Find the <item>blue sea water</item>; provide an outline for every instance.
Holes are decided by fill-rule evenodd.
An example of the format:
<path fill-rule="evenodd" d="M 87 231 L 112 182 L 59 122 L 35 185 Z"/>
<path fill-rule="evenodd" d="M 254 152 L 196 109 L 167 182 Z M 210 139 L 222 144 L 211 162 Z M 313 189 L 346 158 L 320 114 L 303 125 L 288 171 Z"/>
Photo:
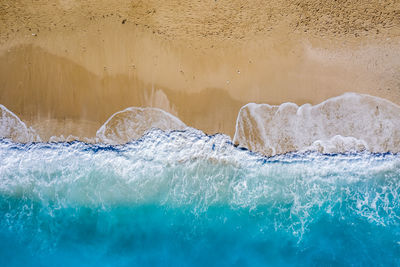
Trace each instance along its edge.
<path fill-rule="evenodd" d="M 139 140 L 122 146 L 95 145 L 78 142 L 18 144 L 5 140 L 0 141 L 0 266 L 316 266 L 400 266 L 400 155 L 367 153 L 326 155 L 313 153 L 303 154 L 292 153 L 268 158 L 233 146 L 228 137 L 221 135 L 208 136 L 196 130 L 164 132 L 155 129 Z"/>

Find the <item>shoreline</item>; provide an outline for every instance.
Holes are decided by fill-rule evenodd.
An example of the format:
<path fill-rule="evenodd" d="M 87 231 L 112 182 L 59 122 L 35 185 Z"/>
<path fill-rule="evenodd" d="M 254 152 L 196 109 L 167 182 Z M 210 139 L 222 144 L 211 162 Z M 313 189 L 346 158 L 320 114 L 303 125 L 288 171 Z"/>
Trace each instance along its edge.
<path fill-rule="evenodd" d="M 341 153 L 358 153 L 367 151 L 371 153 L 398 153 L 400 142 L 400 106 L 385 99 L 364 94 L 346 93 L 341 96 L 330 98 L 316 105 L 306 104 L 300 106 L 294 103 L 288 102 L 278 105 L 249 103 L 241 107 L 235 122 L 235 133 L 233 138 L 223 133 L 218 133 L 226 137 L 232 145 L 243 147 L 253 152 L 268 156 L 279 155 L 294 152 L 302 153 L 314 151 L 324 154 Z M 8 139 L 18 143 L 27 143 L 38 142 L 51 143 L 80 141 L 85 143 L 92 144 L 124 145 L 142 138 L 155 129 L 168 134 L 177 131 L 188 131 L 189 135 L 193 131 L 200 135 L 215 136 L 187 125 L 177 117 L 159 108 L 151 108 L 131 107 L 117 112 L 108 118 L 105 123 L 96 129 L 96 125 L 83 121 L 79 121 L 80 125 L 75 121 L 62 122 L 53 120 L 41 121 L 36 125 L 28 126 L 17 116 L 4 106 L 0 104 L 0 138 Z M 80 130 L 81 134 L 71 135 L 65 135 L 65 128 L 74 131 Z M 87 136 L 82 129 L 90 129 L 95 132 L 95 136 Z M 56 124 L 58 132 L 49 133 L 48 129 Z"/>

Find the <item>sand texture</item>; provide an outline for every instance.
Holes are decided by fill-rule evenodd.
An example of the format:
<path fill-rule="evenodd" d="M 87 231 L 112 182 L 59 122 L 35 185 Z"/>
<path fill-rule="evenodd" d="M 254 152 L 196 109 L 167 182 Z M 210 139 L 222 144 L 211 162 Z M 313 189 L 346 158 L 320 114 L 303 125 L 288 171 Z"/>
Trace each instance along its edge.
<path fill-rule="evenodd" d="M 32 126 L 45 142 L 53 136 L 74 136 L 80 138 L 94 138 L 98 129 L 112 114 L 130 107 L 152 107 L 159 108 L 179 118 L 185 125 L 202 130 L 209 134 L 220 132 L 233 136 L 235 132 L 236 119 L 241 107 L 251 102 L 277 105 L 286 102 L 317 104 L 329 98 L 348 92 L 362 93 L 381 97 L 400 105 L 400 1 L 350 1 L 340 0 L 252 1 L 222 0 L 200 1 L 160 1 L 156 0 L 138 1 L 75 0 L 43 1 L 2 0 L 0 4 L 0 103 L 20 117 L 28 127 Z"/>

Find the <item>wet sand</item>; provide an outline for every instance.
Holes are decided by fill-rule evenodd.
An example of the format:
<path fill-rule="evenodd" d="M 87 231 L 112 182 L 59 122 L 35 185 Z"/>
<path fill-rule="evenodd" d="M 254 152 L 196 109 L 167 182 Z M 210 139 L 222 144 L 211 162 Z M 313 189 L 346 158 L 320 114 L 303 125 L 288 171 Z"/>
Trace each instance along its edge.
<path fill-rule="evenodd" d="M 202 130 L 209 134 L 220 132 L 233 136 L 237 116 L 241 107 L 250 102 L 276 104 L 287 102 L 316 104 L 326 99 L 347 92 L 356 92 L 382 97 L 400 105 L 400 3 L 396 1 L 372 1 L 362 4 L 357 1 L 254 1 L 121 1 L 67 1 L 50 2 L 41 0 L 33 2 L 4 0 L 0 4 L 0 102 L 37 131 L 43 140 L 55 136 L 94 137 L 98 128 L 114 113 L 131 106 L 158 107 L 180 118 L 185 124 Z"/>

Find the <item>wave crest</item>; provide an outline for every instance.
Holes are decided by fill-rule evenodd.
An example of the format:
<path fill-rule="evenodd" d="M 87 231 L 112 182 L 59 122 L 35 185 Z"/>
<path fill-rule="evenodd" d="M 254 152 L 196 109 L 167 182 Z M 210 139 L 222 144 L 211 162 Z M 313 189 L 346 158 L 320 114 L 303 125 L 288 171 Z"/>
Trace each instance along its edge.
<path fill-rule="evenodd" d="M 111 144 L 123 144 L 141 137 L 150 129 L 155 128 L 165 131 L 174 130 L 182 130 L 186 128 L 185 124 L 177 118 L 170 114 L 158 108 L 148 108 L 130 107 L 111 116 L 97 132 L 96 136 L 100 142 Z"/>
<path fill-rule="evenodd" d="M 293 103 L 285 103 L 279 106 L 273 106 L 265 104 L 257 104 L 251 103 L 246 105 L 240 110 L 237 121 L 234 142 L 239 145 L 267 155 L 281 154 L 294 151 L 307 150 L 314 150 L 332 153 L 367 149 L 372 152 L 400 152 L 400 107 L 389 101 L 372 96 L 353 93 L 347 93 L 341 96 L 329 99 L 317 105 L 313 106 L 306 104 L 300 107 Z"/>
<path fill-rule="evenodd" d="M 5 138 L 10 139 L 15 142 L 25 143 L 30 142 L 41 141 L 39 137 L 36 133 L 32 128 L 28 128 L 25 123 L 21 121 L 18 117 L 4 106 L 0 104 L 0 138 Z"/>

